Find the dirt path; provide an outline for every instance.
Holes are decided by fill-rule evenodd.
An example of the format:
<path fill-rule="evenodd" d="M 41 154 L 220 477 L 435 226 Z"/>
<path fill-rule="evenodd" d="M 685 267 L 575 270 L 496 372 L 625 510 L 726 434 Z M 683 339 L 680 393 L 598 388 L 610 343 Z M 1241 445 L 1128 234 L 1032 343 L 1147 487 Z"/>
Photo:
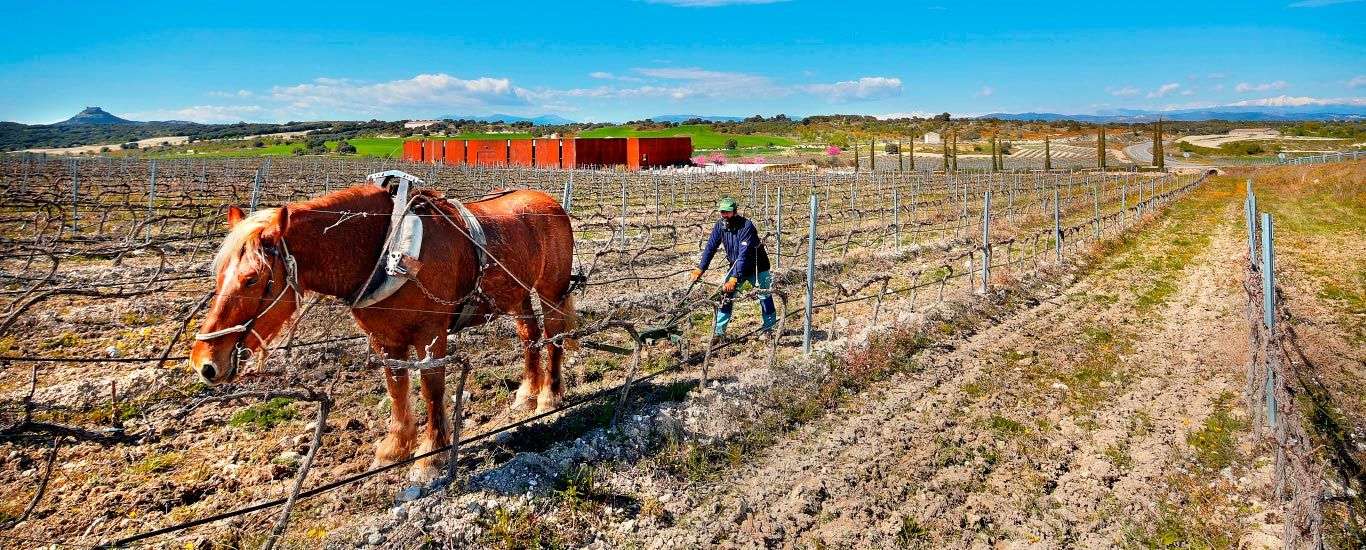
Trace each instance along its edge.
<path fill-rule="evenodd" d="M 1238 284 L 1240 241 L 1237 202 L 1218 190 L 1203 189 L 1134 239 L 1120 244 L 1078 281 L 1057 287 L 1055 295 L 961 342 L 953 352 L 926 354 L 922 371 L 898 376 L 861 397 L 859 403 L 806 426 L 693 497 L 666 528 L 644 528 L 630 537 L 648 547 L 706 546 L 829 547 L 1105 547 L 1175 534 L 1256 547 L 1278 545 L 1279 526 L 1267 524 L 1262 503 L 1269 472 L 1248 462 L 1239 396 L 1248 354 Z M 1206 494 L 1205 485 L 1217 488 L 1223 496 Z"/>

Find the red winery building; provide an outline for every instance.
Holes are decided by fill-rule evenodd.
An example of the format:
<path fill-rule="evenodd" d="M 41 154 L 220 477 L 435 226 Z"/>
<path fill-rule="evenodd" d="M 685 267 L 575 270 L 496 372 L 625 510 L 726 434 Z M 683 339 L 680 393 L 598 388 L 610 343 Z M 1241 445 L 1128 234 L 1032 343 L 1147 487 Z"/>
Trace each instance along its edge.
<path fill-rule="evenodd" d="M 448 165 L 519 166 L 549 168 L 575 168 L 613 166 L 625 166 L 633 170 L 644 168 L 683 165 L 689 165 L 693 150 L 690 137 L 524 139 L 496 140 L 421 140 L 404 142 L 402 159 L 410 161 L 434 163 L 438 161 Z"/>

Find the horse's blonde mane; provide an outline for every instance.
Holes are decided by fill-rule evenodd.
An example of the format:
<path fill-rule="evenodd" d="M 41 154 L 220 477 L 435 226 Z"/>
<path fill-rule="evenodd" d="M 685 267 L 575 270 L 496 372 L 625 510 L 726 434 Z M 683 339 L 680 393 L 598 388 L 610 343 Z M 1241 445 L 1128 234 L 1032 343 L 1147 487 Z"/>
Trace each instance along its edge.
<path fill-rule="evenodd" d="M 212 265 L 215 274 L 220 273 L 222 268 L 238 256 L 250 256 L 258 261 L 265 262 L 260 245 L 260 234 L 268 227 L 276 222 L 278 212 L 278 208 L 269 208 L 256 211 L 233 226 L 215 255 Z"/>

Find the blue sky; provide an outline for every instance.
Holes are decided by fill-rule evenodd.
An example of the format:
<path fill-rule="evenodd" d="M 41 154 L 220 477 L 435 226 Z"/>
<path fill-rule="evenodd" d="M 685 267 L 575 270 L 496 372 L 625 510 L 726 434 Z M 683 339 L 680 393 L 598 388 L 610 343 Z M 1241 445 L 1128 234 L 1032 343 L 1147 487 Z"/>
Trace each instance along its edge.
<path fill-rule="evenodd" d="M 535 1 L 470 3 L 402 2 L 20 2 L 4 1 L 0 10 L 11 22 L 0 38 L 0 119 L 42 124 L 61 120 L 90 104 L 138 120 L 184 119 L 205 122 L 423 118 L 446 114 L 557 114 L 580 121 L 625 120 L 663 114 L 747 115 L 849 113 L 881 115 L 950 112 L 957 115 L 1033 111 L 1091 113 L 1122 108 L 1162 109 L 1237 104 L 1366 103 L 1366 1 L 1300 0 L 1225 2 L 862 2 L 682 0 L 539 3 Z"/>

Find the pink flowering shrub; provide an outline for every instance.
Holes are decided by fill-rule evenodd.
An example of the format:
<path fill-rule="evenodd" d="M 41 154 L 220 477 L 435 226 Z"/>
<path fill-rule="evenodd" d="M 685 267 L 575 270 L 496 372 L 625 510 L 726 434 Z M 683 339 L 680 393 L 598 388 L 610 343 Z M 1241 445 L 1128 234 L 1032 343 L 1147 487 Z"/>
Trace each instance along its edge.
<path fill-rule="evenodd" d="M 713 152 L 709 159 L 712 164 L 718 165 L 722 165 L 726 164 L 726 157 L 723 153 L 719 152 Z"/>
<path fill-rule="evenodd" d="M 840 155 L 843 151 L 837 146 L 832 145 L 826 148 L 826 154 L 831 157 L 836 157 Z"/>
<path fill-rule="evenodd" d="M 690 159 L 693 164 L 697 166 L 705 166 L 708 162 L 708 157 L 705 155 L 698 155 Z"/>

